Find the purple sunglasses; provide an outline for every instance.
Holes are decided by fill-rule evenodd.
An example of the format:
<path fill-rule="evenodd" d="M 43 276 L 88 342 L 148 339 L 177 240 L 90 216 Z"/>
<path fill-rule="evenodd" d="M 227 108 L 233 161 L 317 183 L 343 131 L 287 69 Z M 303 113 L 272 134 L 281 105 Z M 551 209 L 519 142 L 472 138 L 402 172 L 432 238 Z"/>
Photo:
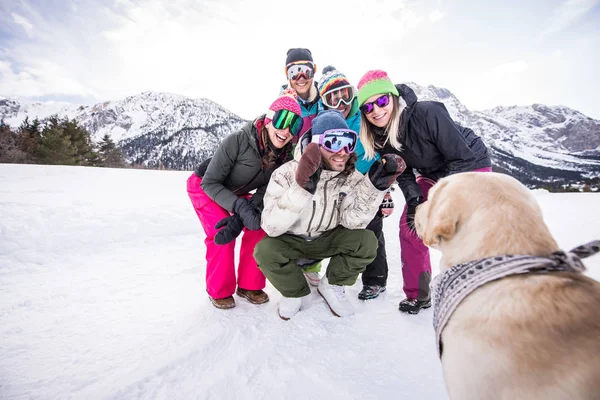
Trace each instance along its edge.
<path fill-rule="evenodd" d="M 318 144 L 326 150 L 332 153 L 337 153 L 344 150 L 349 154 L 353 153 L 355 149 L 357 140 L 357 133 L 349 129 L 330 129 L 319 135 L 315 134 L 312 135 L 312 142 Z"/>
<path fill-rule="evenodd" d="M 375 101 L 367 103 L 364 103 L 361 107 L 360 105 L 360 109 L 363 114 L 367 114 L 371 113 L 374 109 L 375 104 L 380 108 L 386 107 L 389 103 L 390 98 L 390 94 L 384 94 L 376 99 Z"/>

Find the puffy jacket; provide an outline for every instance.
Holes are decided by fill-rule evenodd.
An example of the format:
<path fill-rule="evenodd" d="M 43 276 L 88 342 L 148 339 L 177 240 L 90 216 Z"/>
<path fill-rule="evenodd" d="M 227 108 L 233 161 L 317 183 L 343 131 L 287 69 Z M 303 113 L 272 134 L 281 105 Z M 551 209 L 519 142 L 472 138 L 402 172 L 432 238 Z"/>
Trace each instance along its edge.
<path fill-rule="evenodd" d="M 238 131 L 229 135 L 222 141 L 207 167 L 202 178 L 201 187 L 210 198 L 227 210 L 233 211 L 233 204 L 238 197 L 251 191 L 257 189 L 251 200 L 254 206 L 261 209 L 263 196 L 270 178 L 272 171 L 262 169 L 260 160 L 262 152 L 260 148 L 257 125 L 262 126 L 264 115 L 252 122 L 248 122 Z"/>
<path fill-rule="evenodd" d="M 380 191 L 375 188 L 368 177 L 355 170 L 350 176 L 343 176 L 339 171 L 323 170 L 314 195 L 299 186 L 295 179 L 296 172 L 301 151 L 301 145 L 297 145 L 295 153 L 295 159 L 284 164 L 275 170 L 268 185 L 264 199 L 264 207 L 261 226 L 269 236 L 279 236 L 286 233 L 303 237 L 309 240 L 317 237 L 329 230 L 341 225 L 349 229 L 364 229 L 375 215 L 381 203 L 386 191 Z"/>
<path fill-rule="evenodd" d="M 407 202 L 422 195 L 413 170 L 416 169 L 420 174 L 436 181 L 446 176 L 454 174 L 491 166 L 491 162 L 487 148 L 482 140 L 471 129 L 463 127 L 453 121 L 444 105 L 440 102 L 428 101 L 418 101 L 413 89 L 403 84 L 395 85 L 407 105 L 401 115 L 401 124 L 398 135 L 402 148 L 399 152 L 388 143 L 383 148 L 376 146 L 378 154 L 394 153 L 400 155 L 405 160 L 407 167 L 404 173 L 399 176 L 397 180 Z M 385 133 L 381 130 L 375 129 L 375 142 L 381 144 L 385 141 Z"/>

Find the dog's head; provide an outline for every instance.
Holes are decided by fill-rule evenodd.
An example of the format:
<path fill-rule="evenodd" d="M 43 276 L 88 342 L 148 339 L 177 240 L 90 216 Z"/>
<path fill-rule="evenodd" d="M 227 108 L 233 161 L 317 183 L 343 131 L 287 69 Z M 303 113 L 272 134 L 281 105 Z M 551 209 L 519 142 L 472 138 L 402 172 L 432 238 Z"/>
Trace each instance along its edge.
<path fill-rule="evenodd" d="M 442 179 L 431 188 L 428 195 L 428 200 L 417 208 L 415 219 L 416 231 L 426 245 L 441 250 L 444 259 L 452 264 L 504 254 L 522 254 L 545 255 L 559 249 L 543 221 L 541 210 L 536 201 L 528 189 L 515 179 L 505 174 L 468 172 L 454 175 Z"/>
<path fill-rule="evenodd" d="M 425 245 L 436 248 L 440 243 L 442 239 L 450 240 L 455 232 L 459 217 L 457 214 L 449 210 L 450 203 L 446 197 L 437 195 L 437 192 L 442 192 L 449 182 L 443 179 L 430 189 L 427 201 L 417 207 L 415 218 L 415 228 L 418 235 L 423 241 Z"/>

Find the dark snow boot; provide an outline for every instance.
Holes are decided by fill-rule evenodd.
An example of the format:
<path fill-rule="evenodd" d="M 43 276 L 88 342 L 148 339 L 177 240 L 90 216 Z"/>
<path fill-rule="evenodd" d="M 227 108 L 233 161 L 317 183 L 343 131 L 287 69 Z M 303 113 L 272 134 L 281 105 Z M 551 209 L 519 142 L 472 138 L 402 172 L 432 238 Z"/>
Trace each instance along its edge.
<path fill-rule="evenodd" d="M 385 286 L 373 285 L 364 285 L 362 290 L 358 295 L 358 299 L 363 300 L 367 300 L 377 298 L 381 293 L 385 292 L 386 288 Z"/>
<path fill-rule="evenodd" d="M 406 298 L 400 302 L 399 306 L 399 310 L 406 313 L 413 314 L 418 314 L 421 309 L 431 308 L 431 299 L 421 301 L 421 300 Z"/>
<path fill-rule="evenodd" d="M 225 298 L 218 299 L 214 298 L 209 295 L 209 298 L 212 303 L 216 308 L 221 309 L 230 309 L 235 307 L 235 301 L 232 295 Z"/>

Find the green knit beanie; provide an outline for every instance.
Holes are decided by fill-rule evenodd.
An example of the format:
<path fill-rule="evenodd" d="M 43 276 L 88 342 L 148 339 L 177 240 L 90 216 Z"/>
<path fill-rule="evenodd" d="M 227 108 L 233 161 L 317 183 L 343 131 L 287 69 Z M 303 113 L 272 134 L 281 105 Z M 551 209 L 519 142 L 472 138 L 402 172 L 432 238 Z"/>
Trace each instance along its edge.
<path fill-rule="evenodd" d="M 399 94 L 396 88 L 389 78 L 386 72 L 381 70 L 371 70 L 364 74 L 358 85 L 358 102 L 360 107 L 372 96 L 379 94 L 385 94 L 390 93 L 399 96 Z"/>

